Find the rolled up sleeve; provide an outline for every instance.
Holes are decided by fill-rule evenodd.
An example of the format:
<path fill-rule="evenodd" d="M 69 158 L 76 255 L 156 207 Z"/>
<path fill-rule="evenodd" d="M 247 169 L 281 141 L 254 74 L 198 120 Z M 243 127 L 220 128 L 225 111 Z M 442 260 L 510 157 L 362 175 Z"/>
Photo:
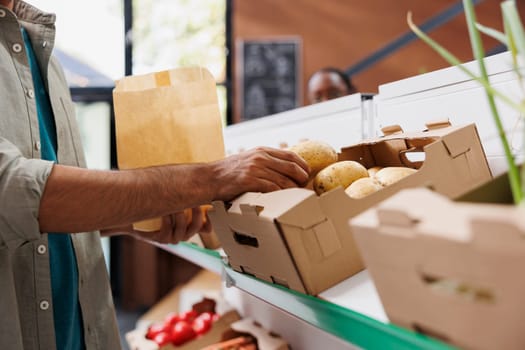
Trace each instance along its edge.
<path fill-rule="evenodd" d="M 17 247 L 25 242 L 35 240 L 40 238 L 38 215 L 41 198 L 49 175 L 53 166 L 53 162 L 37 159 L 28 159 L 23 157 L 18 148 L 4 138 L 0 138 L 0 246 Z"/>

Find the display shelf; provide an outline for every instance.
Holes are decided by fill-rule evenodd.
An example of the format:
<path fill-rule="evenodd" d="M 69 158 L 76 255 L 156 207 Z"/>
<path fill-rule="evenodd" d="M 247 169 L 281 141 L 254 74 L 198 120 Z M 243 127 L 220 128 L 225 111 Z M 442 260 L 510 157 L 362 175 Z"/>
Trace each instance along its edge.
<path fill-rule="evenodd" d="M 150 242 L 162 249 L 181 257 L 205 269 L 218 274 L 222 273 L 224 264 L 221 259 L 221 255 L 219 251 L 202 248 L 192 243 L 182 242 L 175 244 L 162 244 L 154 242 Z"/>
<path fill-rule="evenodd" d="M 320 298 L 331 302 L 342 307 L 349 309 L 387 324 L 388 319 L 374 284 L 367 270 L 363 270 L 355 275 L 326 290 L 319 294 Z"/>
<path fill-rule="evenodd" d="M 427 336 L 413 332 L 383 321 L 386 317 L 369 276 L 366 272 L 358 274 L 326 292 L 320 295 L 324 298 L 333 298 L 336 303 L 316 297 L 300 293 L 278 285 L 271 284 L 251 276 L 237 272 L 224 263 L 219 252 L 206 249 L 187 243 L 180 243 L 176 245 L 157 245 L 164 249 L 186 259 L 202 267 L 217 273 L 223 273 L 227 286 L 234 286 L 310 324 L 351 344 L 367 349 L 427 349 L 438 350 L 455 349 L 450 346 Z M 354 306 L 359 305 L 360 312 L 349 309 L 345 305 Z M 350 301 L 353 297 L 357 298 L 355 302 Z"/>

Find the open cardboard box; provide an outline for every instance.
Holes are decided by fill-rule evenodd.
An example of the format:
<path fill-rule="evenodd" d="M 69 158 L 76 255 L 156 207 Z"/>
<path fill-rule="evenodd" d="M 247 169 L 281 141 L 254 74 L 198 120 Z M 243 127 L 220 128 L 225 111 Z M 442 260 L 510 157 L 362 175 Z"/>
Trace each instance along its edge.
<path fill-rule="evenodd" d="M 221 296 L 222 281 L 220 276 L 213 272 L 205 269 L 201 270 L 187 282 L 182 285 L 178 285 L 170 292 L 166 295 L 139 318 L 136 324 L 136 328 L 145 329 L 154 323 L 161 323 L 169 313 L 179 313 L 191 309 L 194 303 L 205 298 L 215 299 L 216 303 L 216 312 L 220 314 L 231 308 L 224 300 Z"/>
<path fill-rule="evenodd" d="M 454 198 L 490 179 L 491 174 L 474 124 L 463 126 L 451 126 L 447 121 L 427 124 L 428 130 L 412 133 L 403 133 L 399 126 L 384 128 L 385 136 L 341 149 L 338 160 L 356 160 L 368 168 L 375 166 L 409 166 L 420 170 L 388 187 L 361 199 L 353 199 L 346 195 L 343 188 L 337 188 L 318 197 L 312 190 L 299 188 L 282 190 L 264 194 L 258 193 L 246 193 L 230 203 L 216 202 L 208 214 L 232 268 L 238 271 L 250 274 L 267 281 L 285 286 L 301 292 L 316 295 L 362 270 L 364 266 L 348 224 L 349 219 L 405 188 L 427 186 L 444 195 Z M 424 156 L 424 161 L 413 159 L 413 155 Z"/>
<path fill-rule="evenodd" d="M 525 333 L 522 328 L 525 323 L 525 279 L 522 274 L 525 263 L 525 230 L 524 209 L 513 205 L 494 204 L 496 198 L 509 200 L 508 190 L 501 192 L 506 174 L 461 199 L 463 200 L 482 199 L 484 204 L 453 201 L 425 188 L 405 190 L 351 220 L 351 225 L 362 255 L 375 284 L 388 317 L 394 323 L 441 339 L 463 348 L 476 349 L 525 349 Z"/>
<path fill-rule="evenodd" d="M 249 335 L 255 339 L 257 344 L 257 349 L 262 350 L 288 350 L 290 349 L 286 341 L 276 334 L 263 328 L 262 326 L 250 318 L 245 318 L 231 324 L 230 329 L 223 334 L 223 339 L 220 343 L 207 347 L 201 350 L 218 350 L 227 348 L 230 349 L 238 349 L 234 346 L 226 347 L 226 345 L 230 345 L 230 341 L 237 338 L 237 337 Z"/>

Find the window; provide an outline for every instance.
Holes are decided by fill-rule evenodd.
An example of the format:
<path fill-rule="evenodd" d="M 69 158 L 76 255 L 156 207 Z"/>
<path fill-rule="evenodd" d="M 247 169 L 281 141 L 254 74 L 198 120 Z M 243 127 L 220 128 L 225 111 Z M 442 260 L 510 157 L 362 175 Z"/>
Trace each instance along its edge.
<path fill-rule="evenodd" d="M 202 66 L 208 69 L 215 78 L 218 85 L 219 102 L 222 109 L 221 114 L 226 121 L 226 93 L 225 89 L 226 77 L 226 0 L 133 0 L 133 28 L 132 32 L 133 44 L 133 74 L 140 74 L 180 67 L 191 66 Z"/>

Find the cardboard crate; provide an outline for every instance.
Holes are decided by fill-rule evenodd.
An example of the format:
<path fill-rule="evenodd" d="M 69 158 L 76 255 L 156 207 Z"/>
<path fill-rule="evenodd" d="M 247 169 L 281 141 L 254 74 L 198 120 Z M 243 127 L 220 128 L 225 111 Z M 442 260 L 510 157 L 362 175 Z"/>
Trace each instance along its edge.
<path fill-rule="evenodd" d="M 379 191 L 361 199 L 351 199 L 340 187 L 319 196 L 309 189 L 296 188 L 266 193 L 246 193 L 230 203 L 216 202 L 209 212 L 210 218 L 232 268 L 238 271 L 250 274 L 267 281 L 285 286 L 301 292 L 316 295 L 362 270 L 364 266 L 348 224 L 349 219 L 396 193 L 403 188 L 429 186 L 453 199 L 492 177 L 474 124 L 463 126 L 452 126 L 446 121 L 427 124 L 428 130 L 412 133 L 403 133 L 399 126 L 384 128 L 385 136 L 342 149 L 338 160 L 356 160 L 368 168 L 375 166 L 408 166 L 419 169 L 417 172 Z M 424 158 L 424 162 L 414 160 L 414 155 Z"/>
<path fill-rule="evenodd" d="M 258 350 L 289 350 L 290 348 L 285 340 L 280 337 L 279 335 L 265 329 L 261 325 L 250 318 L 245 318 L 231 324 L 230 329 L 223 334 L 223 338 L 221 342 L 202 349 L 203 350 L 219 350 L 227 347 L 225 345 L 232 345 L 228 341 L 242 336 L 251 335 L 256 341 Z M 237 347 L 231 346 L 232 349 Z"/>
<path fill-rule="evenodd" d="M 377 289 L 388 317 L 394 323 L 441 339 L 463 348 L 474 349 L 525 349 L 525 333 L 522 328 L 525 323 L 525 280 L 522 276 L 525 263 L 525 223 L 523 209 L 512 205 L 463 203 L 454 202 L 445 197 L 426 189 L 412 189 L 403 191 L 351 220 L 355 238 Z"/>

